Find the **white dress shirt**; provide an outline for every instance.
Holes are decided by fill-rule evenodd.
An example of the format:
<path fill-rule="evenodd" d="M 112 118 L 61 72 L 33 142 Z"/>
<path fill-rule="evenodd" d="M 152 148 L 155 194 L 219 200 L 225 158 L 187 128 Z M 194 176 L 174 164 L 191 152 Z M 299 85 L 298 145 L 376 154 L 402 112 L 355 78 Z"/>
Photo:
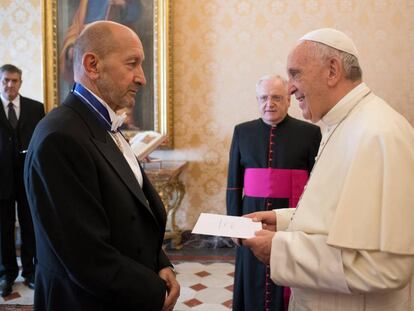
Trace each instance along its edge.
<path fill-rule="evenodd" d="M 113 133 L 109 131 L 108 132 L 116 144 L 120 149 L 134 174 L 141 188 L 142 188 L 143 184 L 143 179 L 142 174 L 137 158 L 133 152 L 131 147 L 120 132 Z M 96 95 L 90 90 L 84 86 L 97 100 L 104 105 L 108 112 L 110 117 L 111 121 L 116 117 L 116 113 L 112 110 L 106 102 Z"/>
<path fill-rule="evenodd" d="M 1 96 L 1 98 L 3 105 L 4 110 L 6 113 L 7 118 L 8 118 L 8 114 L 9 108 L 8 106 L 11 101 L 13 104 L 17 119 L 18 121 L 19 119 L 21 107 L 20 109 L 20 95 L 18 95 L 14 100 L 10 101 Z"/>

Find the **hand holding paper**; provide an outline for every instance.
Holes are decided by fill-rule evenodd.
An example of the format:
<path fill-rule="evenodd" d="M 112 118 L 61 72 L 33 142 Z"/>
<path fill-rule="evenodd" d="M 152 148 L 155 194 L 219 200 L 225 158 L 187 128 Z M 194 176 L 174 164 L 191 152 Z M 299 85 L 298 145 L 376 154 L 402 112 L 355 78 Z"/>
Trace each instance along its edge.
<path fill-rule="evenodd" d="M 276 231 L 277 224 L 276 213 L 272 210 L 270 211 L 261 211 L 243 215 L 243 217 L 246 217 L 254 219 L 254 220 L 262 223 L 263 229 L 265 229 L 271 231 Z"/>
<path fill-rule="evenodd" d="M 266 230 L 261 230 L 255 233 L 255 237 L 248 239 L 243 241 L 243 246 L 249 247 L 255 256 L 261 261 L 266 264 L 269 264 L 270 260 L 272 241 L 273 238 L 276 233 L 272 231 Z"/>
<path fill-rule="evenodd" d="M 227 237 L 247 239 L 251 238 L 255 236 L 255 232 L 262 229 L 262 224 L 259 222 L 255 222 L 250 218 L 223 215 L 215 214 L 201 213 L 194 228 L 192 232 L 194 234 L 201 234 Z"/>

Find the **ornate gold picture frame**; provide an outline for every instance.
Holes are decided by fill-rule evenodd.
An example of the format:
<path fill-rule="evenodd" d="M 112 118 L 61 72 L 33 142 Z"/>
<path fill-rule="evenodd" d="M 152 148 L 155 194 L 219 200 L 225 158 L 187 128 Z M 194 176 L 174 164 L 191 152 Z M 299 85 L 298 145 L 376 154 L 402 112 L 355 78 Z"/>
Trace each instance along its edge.
<path fill-rule="evenodd" d="M 166 147 L 173 148 L 173 92 L 172 69 L 172 12 L 170 0 L 127 0 L 116 2 L 124 6 L 132 6 L 126 9 L 121 18 L 125 18 L 124 23 L 138 33 L 143 43 L 145 55 L 144 69 L 148 84 L 138 93 L 143 93 L 143 97 L 137 98 L 135 110 L 132 114 L 132 129 L 127 130 L 131 136 L 138 130 L 152 130 L 168 136 Z M 106 6 L 110 6 L 111 1 L 93 0 L 42 0 L 43 26 L 44 95 L 46 110 L 49 111 L 61 103 L 71 87 L 70 81 L 65 81 L 64 69 L 63 62 L 69 54 L 70 44 L 68 29 L 75 23 L 74 16 L 81 14 L 81 26 L 95 20 L 109 19 L 109 9 L 105 10 L 105 17 L 99 14 L 99 10 Z M 121 17 L 119 6 L 114 12 Z M 86 12 L 95 3 L 95 7 L 90 9 L 91 13 Z M 134 29 L 131 25 L 138 25 L 139 29 Z M 92 13 L 96 15 L 91 17 Z"/>

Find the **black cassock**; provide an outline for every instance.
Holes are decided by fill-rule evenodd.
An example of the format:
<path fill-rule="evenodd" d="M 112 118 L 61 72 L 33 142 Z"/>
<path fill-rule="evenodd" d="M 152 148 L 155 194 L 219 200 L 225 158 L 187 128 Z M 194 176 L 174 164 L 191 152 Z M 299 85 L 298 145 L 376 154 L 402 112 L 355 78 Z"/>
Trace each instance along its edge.
<path fill-rule="evenodd" d="M 231 146 L 228 173 L 227 204 L 227 211 L 228 215 L 240 216 L 248 213 L 296 206 L 297 199 L 292 202 L 292 198 L 286 197 L 269 197 L 250 196 L 244 195 L 244 180 L 246 169 L 260 168 L 277 172 L 290 172 L 292 169 L 307 174 L 311 172 L 322 135 L 318 126 L 287 116 L 286 118 L 276 126 L 272 127 L 259 119 L 240 124 L 235 127 Z M 268 266 L 260 262 L 247 247 L 240 246 L 237 250 L 233 302 L 233 310 L 239 311 L 244 310 L 248 311 L 275 310 L 281 311 L 288 305 L 284 298 L 284 288 L 276 285 L 270 280 L 270 270 Z"/>

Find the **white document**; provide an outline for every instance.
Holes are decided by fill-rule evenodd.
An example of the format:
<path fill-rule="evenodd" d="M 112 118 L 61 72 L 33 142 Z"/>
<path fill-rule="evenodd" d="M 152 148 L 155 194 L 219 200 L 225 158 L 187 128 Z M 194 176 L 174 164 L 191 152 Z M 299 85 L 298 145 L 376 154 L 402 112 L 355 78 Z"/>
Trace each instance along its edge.
<path fill-rule="evenodd" d="M 227 237 L 248 239 L 255 236 L 255 231 L 261 230 L 262 226 L 261 222 L 253 222 L 251 218 L 231 216 L 221 215 L 217 214 L 201 213 L 199 217 L 195 226 L 192 231 L 193 234 L 201 234 Z"/>

